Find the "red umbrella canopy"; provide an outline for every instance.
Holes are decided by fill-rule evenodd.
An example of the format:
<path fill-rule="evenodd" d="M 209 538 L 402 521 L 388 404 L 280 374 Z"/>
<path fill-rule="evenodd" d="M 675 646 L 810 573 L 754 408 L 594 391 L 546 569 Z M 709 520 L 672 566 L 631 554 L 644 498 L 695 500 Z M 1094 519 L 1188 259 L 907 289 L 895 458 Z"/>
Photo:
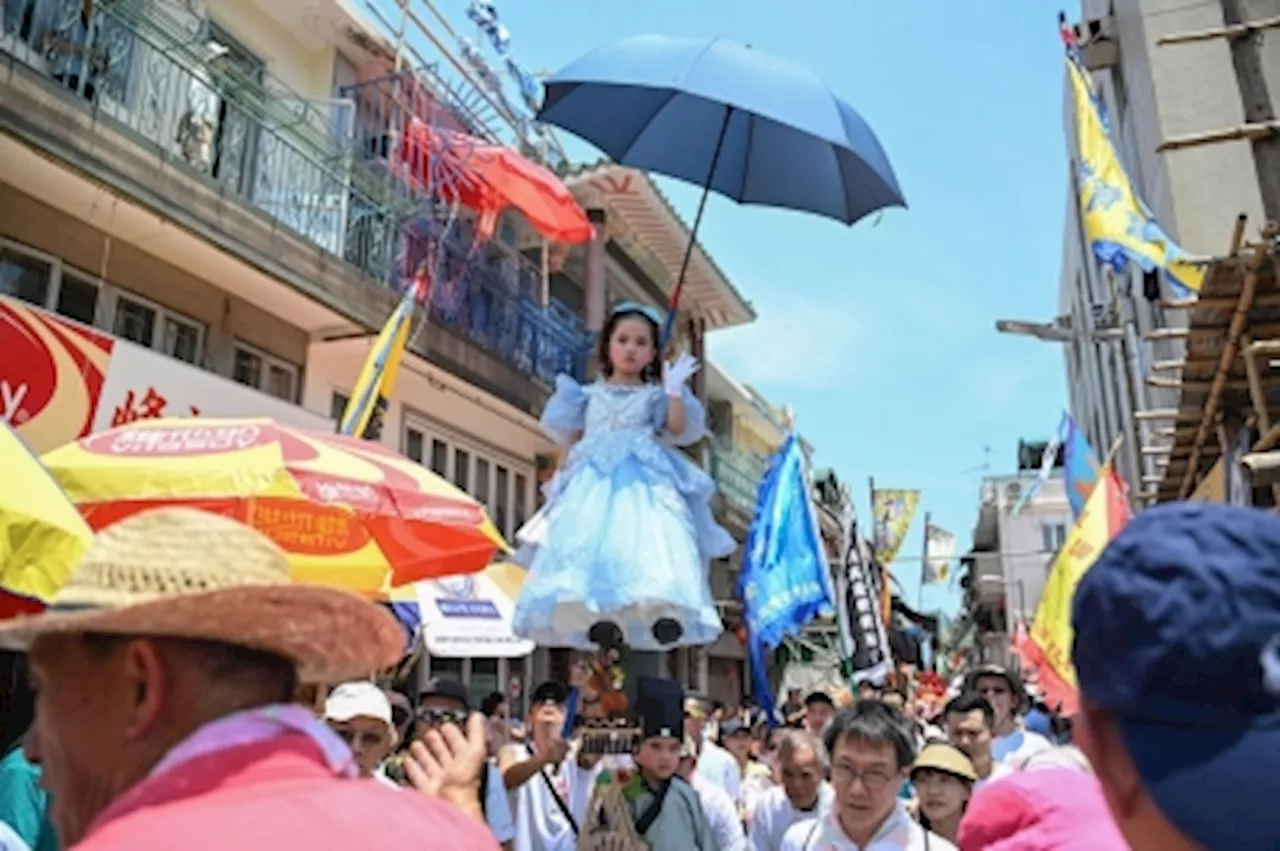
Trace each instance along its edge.
<path fill-rule="evenodd" d="M 480 214 L 479 236 L 484 239 L 492 237 L 498 215 L 510 206 L 516 208 L 542 236 L 556 243 L 579 244 L 592 238 L 595 229 L 570 191 L 552 172 L 503 145 L 491 144 L 465 134 L 435 129 L 415 118 L 406 131 L 401 153 L 411 178 L 447 199 L 456 201 Z"/>

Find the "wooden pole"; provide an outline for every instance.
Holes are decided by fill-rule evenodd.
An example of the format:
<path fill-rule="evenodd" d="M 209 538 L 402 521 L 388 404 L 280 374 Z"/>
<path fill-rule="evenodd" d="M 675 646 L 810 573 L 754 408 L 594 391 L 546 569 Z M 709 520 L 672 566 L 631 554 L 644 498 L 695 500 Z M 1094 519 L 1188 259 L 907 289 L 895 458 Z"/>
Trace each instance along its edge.
<path fill-rule="evenodd" d="M 1270 29 L 1280 28 L 1280 15 L 1251 22 L 1244 22 L 1218 27 L 1166 36 L 1158 39 L 1157 44 L 1161 46 L 1211 40 L 1220 38 L 1231 39 L 1241 38 Z"/>
<path fill-rule="evenodd" d="M 1238 302 L 1229 324 L 1227 337 L 1220 355 L 1211 386 L 1193 443 L 1192 450 L 1179 490 L 1179 499 L 1186 499 L 1192 489 L 1203 447 L 1213 420 L 1218 411 L 1224 386 L 1231 366 L 1239 352 L 1239 342 L 1245 328 L 1262 266 L 1269 255 L 1265 249 L 1260 248 L 1256 250 L 1252 267 L 1245 277 Z M 1237 233 L 1243 229 L 1243 214 L 1238 221 Z"/>
<path fill-rule="evenodd" d="M 931 524 L 931 513 L 926 511 L 924 519 L 924 525 L 923 532 L 924 542 L 923 555 L 921 565 L 921 577 L 917 603 L 917 612 L 923 612 L 923 606 L 924 588 L 929 572 L 930 558 L 929 543 L 929 531 Z"/>

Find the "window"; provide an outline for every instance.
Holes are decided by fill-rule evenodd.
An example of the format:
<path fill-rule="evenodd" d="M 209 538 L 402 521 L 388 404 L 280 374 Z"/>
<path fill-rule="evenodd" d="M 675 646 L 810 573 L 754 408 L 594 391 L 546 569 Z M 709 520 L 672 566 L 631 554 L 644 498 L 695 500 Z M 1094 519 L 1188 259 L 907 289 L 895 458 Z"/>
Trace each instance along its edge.
<path fill-rule="evenodd" d="M 95 320 L 98 294 L 98 288 L 96 284 L 64 269 L 61 277 L 56 309 L 59 314 L 91 326 Z"/>
<path fill-rule="evenodd" d="M 490 491 L 490 466 L 487 460 L 477 458 L 475 464 L 475 486 L 471 493 L 474 498 L 483 505 L 488 506 Z"/>
<path fill-rule="evenodd" d="M 1067 530 L 1065 524 L 1061 522 L 1041 522 L 1042 548 L 1044 552 L 1056 553 L 1062 547 L 1065 542 Z"/>
<path fill-rule="evenodd" d="M 164 338 L 162 344 L 162 350 L 170 356 L 188 363 L 195 364 L 199 357 L 200 329 L 196 326 L 170 316 L 164 319 Z"/>
<path fill-rule="evenodd" d="M 25 301 L 38 307 L 55 311 L 69 318 L 87 324 L 94 324 L 96 311 L 98 288 L 92 277 L 72 270 L 57 258 L 37 252 L 19 244 L 0 239 L 0 293 Z"/>
<path fill-rule="evenodd" d="M 293 403 L 297 400 L 299 369 L 294 365 L 244 343 L 237 341 L 234 347 L 232 377 L 235 381 L 265 392 L 282 400 Z"/>
<path fill-rule="evenodd" d="M 515 477 L 515 488 L 513 496 L 513 533 L 523 527 L 527 519 L 528 514 L 527 499 L 527 476 L 517 473 Z"/>
<path fill-rule="evenodd" d="M 500 690 L 498 676 L 498 660 L 494 658 L 472 658 L 470 676 L 467 686 L 470 707 L 478 707 L 483 699 L 490 693 Z"/>
<path fill-rule="evenodd" d="M 349 402 L 349 396 L 335 392 L 331 395 L 330 418 L 336 422 L 340 422 Z M 419 454 L 420 452 L 421 443 L 419 442 Z M 419 440 L 420 442 L 421 436 L 419 432 Z"/>
<path fill-rule="evenodd" d="M 493 509 L 493 519 L 495 524 L 504 537 L 509 537 L 508 518 L 508 470 L 502 466 L 496 466 L 495 471 L 495 481 Z"/>
<path fill-rule="evenodd" d="M 454 456 L 453 483 L 460 489 L 469 493 L 470 470 L 470 454 L 466 451 L 462 449 L 455 449 Z"/>
<path fill-rule="evenodd" d="M 435 677 L 444 677 L 462 681 L 463 660 L 459 658 L 437 657 L 432 656 L 430 660 L 430 667 L 431 675 Z"/>
<path fill-rule="evenodd" d="M 448 453 L 448 447 L 443 441 L 433 438 L 431 452 L 431 469 L 437 474 L 443 476 L 447 475 Z"/>
<path fill-rule="evenodd" d="M 203 334 L 203 327 L 198 323 L 167 311 L 132 295 L 122 293 L 117 296 L 112 332 L 117 336 L 148 348 L 156 348 L 176 359 L 193 364 L 197 363 L 200 357 Z"/>
<path fill-rule="evenodd" d="M 52 266 L 51 264 L 0 245 L 0 293 L 18 298 L 40 307 L 47 307 Z"/>
<path fill-rule="evenodd" d="M 422 432 L 412 428 L 407 428 L 405 438 L 405 453 L 407 457 L 420 464 L 423 462 L 424 436 Z"/>
<path fill-rule="evenodd" d="M 156 323 L 156 312 L 153 308 L 120 295 L 117 302 L 112 332 L 117 336 L 143 346 L 150 348 L 153 342 Z"/>

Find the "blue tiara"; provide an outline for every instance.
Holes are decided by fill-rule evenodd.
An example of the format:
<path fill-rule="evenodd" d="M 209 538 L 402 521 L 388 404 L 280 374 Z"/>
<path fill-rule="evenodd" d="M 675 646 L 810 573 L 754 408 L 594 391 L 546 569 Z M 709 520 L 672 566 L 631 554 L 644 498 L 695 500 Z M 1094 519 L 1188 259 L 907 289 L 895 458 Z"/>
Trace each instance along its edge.
<path fill-rule="evenodd" d="M 644 316 L 661 328 L 663 324 L 663 318 L 661 313 L 656 309 L 650 306 L 642 304 L 633 300 L 627 300 L 619 303 L 612 309 L 611 315 L 616 316 L 622 314 L 628 314 L 637 313 Z"/>

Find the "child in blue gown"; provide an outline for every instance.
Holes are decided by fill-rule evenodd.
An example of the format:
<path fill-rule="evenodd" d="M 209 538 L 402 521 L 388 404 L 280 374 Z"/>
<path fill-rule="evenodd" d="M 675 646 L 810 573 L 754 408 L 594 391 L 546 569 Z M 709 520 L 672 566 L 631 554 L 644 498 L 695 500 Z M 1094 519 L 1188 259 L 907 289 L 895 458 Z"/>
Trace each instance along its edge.
<path fill-rule="evenodd" d="M 711 479 L 676 447 L 695 444 L 705 433 L 705 409 L 685 385 L 700 365 L 687 354 L 662 368 L 657 344 L 661 319 L 656 309 L 625 301 L 613 311 L 600 336 L 601 377 L 584 387 L 562 374 L 540 420 L 544 429 L 565 451 L 561 469 L 547 486 L 548 505 L 518 534 L 529 573 L 515 607 L 514 632 L 541 645 L 580 648 L 626 646 L 643 651 L 714 642 L 723 629 L 709 587 L 710 561 L 730 555 L 737 544 L 715 521 L 709 504 L 715 488 Z"/>

